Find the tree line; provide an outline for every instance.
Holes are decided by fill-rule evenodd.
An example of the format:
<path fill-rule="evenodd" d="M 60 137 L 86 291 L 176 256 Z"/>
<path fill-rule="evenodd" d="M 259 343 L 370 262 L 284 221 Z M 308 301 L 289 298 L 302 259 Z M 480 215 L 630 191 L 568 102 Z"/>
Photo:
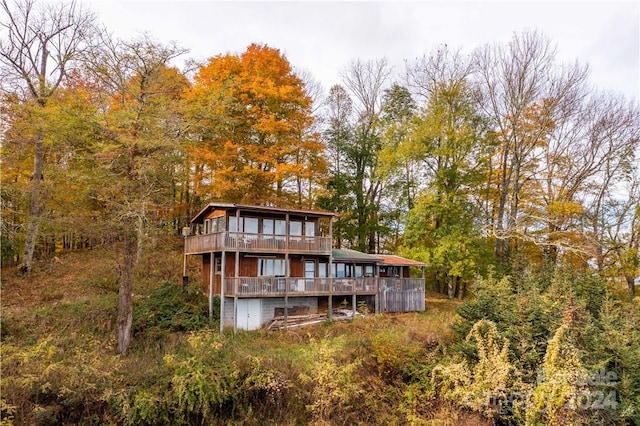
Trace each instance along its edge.
<path fill-rule="evenodd" d="M 278 48 L 253 43 L 242 53 L 219 54 L 181 70 L 173 64 L 188 51 L 176 44 L 162 44 L 147 34 L 131 40 L 118 39 L 99 23 L 95 15 L 76 1 L 58 4 L 3 0 L 0 28 L 0 75 L 2 90 L 2 263 L 19 265 L 24 275 L 29 275 L 35 258 L 112 242 L 120 252 L 119 351 L 126 352 L 131 325 L 131 295 L 135 265 L 147 241 L 158 234 L 178 234 L 202 205 L 212 200 L 327 210 L 340 213 L 333 227 L 336 245 L 368 252 L 396 252 L 427 262 L 434 289 L 462 298 L 472 277 L 494 269 L 516 278 L 531 270 L 554 264 L 594 270 L 607 279 L 623 282 L 633 296 L 640 265 L 640 110 L 636 101 L 591 87 L 584 63 L 559 63 L 553 42 L 538 32 L 515 33 L 509 42 L 480 46 L 468 54 L 443 46 L 428 52 L 395 75 L 387 60 L 354 60 L 342 69 L 342 83 L 325 90 L 309 74 L 297 71 Z"/>

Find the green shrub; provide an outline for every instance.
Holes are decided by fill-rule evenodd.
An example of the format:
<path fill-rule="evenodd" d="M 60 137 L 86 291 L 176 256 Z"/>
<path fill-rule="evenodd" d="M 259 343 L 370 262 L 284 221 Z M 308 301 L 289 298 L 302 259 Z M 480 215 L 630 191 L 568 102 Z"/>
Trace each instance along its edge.
<path fill-rule="evenodd" d="M 112 404 L 118 404 L 122 407 L 119 413 L 120 421 L 131 425 L 173 424 L 177 425 L 212 424 L 216 418 L 231 418 L 238 395 L 240 374 L 234 364 L 223 358 L 222 353 L 223 348 L 222 337 L 211 329 L 192 333 L 188 338 L 186 347 L 164 356 L 163 363 L 159 368 L 161 375 L 147 386 L 142 385 L 129 394 L 118 394 L 113 399 Z"/>
<path fill-rule="evenodd" d="M 447 365 L 438 366 L 433 370 L 432 377 L 433 384 L 438 394 L 447 400 L 480 413 L 488 418 L 500 418 L 522 408 L 514 404 L 513 395 L 522 395 L 526 388 L 519 379 L 519 372 L 509 360 L 508 341 L 499 335 L 496 323 L 486 320 L 479 320 L 473 327 L 465 339 L 477 349 L 477 362 L 469 363 L 465 360 Z"/>
<path fill-rule="evenodd" d="M 300 382 L 304 385 L 309 387 L 307 407 L 313 417 L 316 424 L 331 424 L 335 422 L 344 423 L 348 422 L 348 414 L 357 403 L 363 391 L 355 375 L 361 361 L 345 359 L 344 344 L 344 339 L 337 338 L 331 340 L 311 341 L 306 349 L 308 357 L 308 369 L 300 374 Z"/>
<path fill-rule="evenodd" d="M 102 343 L 93 339 L 73 348 L 62 348 L 53 338 L 39 339 L 34 345 L 17 345 L 4 343 L 1 348 L 3 369 L 2 386 L 3 404 L 11 408 L 15 421 L 19 424 L 99 424 L 108 407 L 102 395 L 117 381 L 120 364 L 118 356 L 102 353 Z"/>
<path fill-rule="evenodd" d="M 136 300 L 134 307 L 134 334 L 156 331 L 193 331 L 203 329 L 209 325 L 208 300 L 202 293 L 195 289 L 190 288 L 185 291 L 174 283 L 165 282 L 148 297 L 141 300 Z M 213 316 L 219 319 L 219 303 L 214 303 L 214 309 L 218 309 Z"/>
<path fill-rule="evenodd" d="M 600 323 L 602 330 L 601 341 L 605 344 L 601 351 L 607 355 L 607 363 L 605 367 L 605 372 L 614 372 L 618 380 L 611 384 L 619 401 L 616 411 L 619 423 L 640 424 L 640 310 L 637 303 L 612 300 L 606 300 L 601 310 Z"/>
<path fill-rule="evenodd" d="M 542 423 L 548 425 L 585 424 L 585 414 L 578 409 L 579 397 L 589 391 L 586 385 L 589 378 L 588 373 L 580 361 L 577 349 L 571 341 L 568 325 L 564 324 L 558 328 L 548 345 L 541 371 L 542 375 L 531 396 L 531 403 L 526 414 L 527 424 L 537 424 Z"/>

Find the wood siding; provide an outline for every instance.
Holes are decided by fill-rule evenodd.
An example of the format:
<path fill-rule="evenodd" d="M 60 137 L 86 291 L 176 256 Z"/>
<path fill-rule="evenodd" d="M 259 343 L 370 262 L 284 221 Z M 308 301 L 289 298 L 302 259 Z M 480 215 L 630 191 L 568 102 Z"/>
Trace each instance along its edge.
<path fill-rule="evenodd" d="M 203 257 L 203 268 L 202 273 L 203 277 L 203 293 L 208 294 L 209 290 L 210 274 L 212 263 L 210 259 L 210 254 L 204 254 Z M 213 294 L 220 294 L 221 288 L 221 284 L 222 280 L 220 274 L 214 274 L 214 285 Z"/>

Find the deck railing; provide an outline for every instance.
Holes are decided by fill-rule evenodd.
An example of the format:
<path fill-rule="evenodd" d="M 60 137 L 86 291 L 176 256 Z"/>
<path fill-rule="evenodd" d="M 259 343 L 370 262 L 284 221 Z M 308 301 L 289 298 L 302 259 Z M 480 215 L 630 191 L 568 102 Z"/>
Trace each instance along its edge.
<path fill-rule="evenodd" d="M 384 292 L 404 292 L 409 291 L 424 292 L 424 279 L 416 278 L 379 278 L 373 277 L 339 278 L 261 277 L 240 277 L 238 278 L 226 278 L 224 290 L 225 296 L 253 297 L 258 296 L 292 296 L 342 294 L 372 294 Z"/>
<path fill-rule="evenodd" d="M 304 253 L 320 253 L 329 254 L 331 251 L 331 238 L 318 236 L 299 236 L 271 235 L 247 233 L 229 232 L 220 232 L 215 233 L 189 236 L 185 238 L 185 254 L 198 254 L 225 250 L 232 251 L 239 250 L 245 252 L 258 252 L 281 253 L 285 252 Z"/>

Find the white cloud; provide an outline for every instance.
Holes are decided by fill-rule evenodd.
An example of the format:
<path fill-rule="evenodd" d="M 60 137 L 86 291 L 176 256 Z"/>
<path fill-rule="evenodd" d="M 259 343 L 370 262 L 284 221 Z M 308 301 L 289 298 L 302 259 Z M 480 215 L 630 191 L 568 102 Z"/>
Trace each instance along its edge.
<path fill-rule="evenodd" d="M 386 57 L 399 73 L 403 72 L 405 59 L 411 61 L 444 43 L 467 52 L 483 44 L 508 41 L 515 32 L 537 29 L 557 44 L 559 61 L 590 63 L 591 82 L 601 89 L 622 92 L 629 98 L 640 99 L 640 3 L 636 1 L 568 1 L 562 2 L 540 1 L 482 1 L 472 2 L 450 1 L 371 2 L 293 2 L 140 1 L 92 0 L 84 3 L 99 14 L 105 25 L 119 37 L 128 38 L 135 36 L 136 32 L 146 31 L 161 41 L 174 41 L 191 50 L 189 57 L 200 59 L 230 52 L 239 54 L 252 42 L 265 43 L 284 52 L 294 67 L 307 70 L 327 88 L 339 81 L 340 71 L 354 58 L 370 59 Z"/>

